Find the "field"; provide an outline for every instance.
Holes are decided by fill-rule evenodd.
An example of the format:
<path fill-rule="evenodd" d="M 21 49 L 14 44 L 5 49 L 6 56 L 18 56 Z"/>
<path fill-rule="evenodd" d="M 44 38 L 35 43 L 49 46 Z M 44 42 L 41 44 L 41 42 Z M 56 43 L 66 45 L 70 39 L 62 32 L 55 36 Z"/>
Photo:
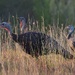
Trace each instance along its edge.
<path fill-rule="evenodd" d="M 1 36 L 0 41 L 0 75 L 74 75 L 75 73 L 75 59 L 65 59 L 62 55 L 53 53 L 49 53 L 48 55 L 44 55 L 37 57 L 39 58 L 33 57 L 30 55 L 24 52 L 20 45 L 16 43 L 13 43 L 8 34 L 3 30 L 1 30 L 0 35 Z M 66 37 L 65 37 L 67 33 L 66 32 L 64 29 L 64 27 L 62 24 L 60 29 L 57 25 L 55 25 L 48 27 L 50 29 L 48 29 L 44 27 L 44 23 L 42 21 L 42 29 L 40 31 L 44 33 L 45 33 L 53 38 L 59 42 L 62 46 L 63 47 L 69 51 L 70 53 L 74 55 L 74 54 L 70 49 L 67 43 L 67 41 Z M 34 24 L 33 31 L 39 31 L 38 26 L 38 24 L 36 29 L 37 30 L 34 30 L 36 26 Z M 15 28 L 15 33 L 17 33 L 16 28 L 19 28 L 17 27 L 12 27 Z M 30 28 L 30 31 L 32 31 L 30 26 L 29 30 Z M 14 49 L 13 46 L 14 45 L 16 47 Z M 12 46 L 11 44 L 14 44 L 13 45 Z M 61 50 L 60 47 L 59 50 Z"/>
<path fill-rule="evenodd" d="M 75 59 L 67 59 L 63 58 L 60 54 L 57 55 L 53 53 L 48 55 L 44 55 L 40 56 L 37 58 L 34 57 L 34 58 L 22 51 L 22 48 L 21 50 L 20 46 L 17 45 L 18 48 L 16 48 L 16 51 L 12 50 L 4 50 L 3 49 L 2 54 L 0 58 L 0 75 L 74 75 L 75 73 Z"/>

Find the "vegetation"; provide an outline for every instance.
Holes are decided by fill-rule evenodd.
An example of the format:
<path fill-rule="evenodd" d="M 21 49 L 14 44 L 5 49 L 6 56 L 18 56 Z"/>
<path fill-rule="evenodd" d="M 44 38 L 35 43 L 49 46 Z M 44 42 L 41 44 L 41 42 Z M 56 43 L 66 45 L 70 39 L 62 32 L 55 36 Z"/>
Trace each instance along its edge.
<path fill-rule="evenodd" d="M 73 60 L 65 60 L 62 56 L 58 55 L 52 54 L 46 56 L 42 56 L 37 59 L 36 58 L 32 58 L 32 57 L 21 50 L 21 48 L 18 49 L 18 47 L 16 51 L 10 50 L 5 51 L 7 50 L 3 50 L 1 59 L 0 68 L 0 75 L 56 75 L 54 74 L 61 75 L 74 75 L 75 73 L 75 59 Z"/>
<path fill-rule="evenodd" d="M 7 19 L 8 15 L 9 17 L 9 12 L 10 14 L 15 16 L 15 14 L 18 14 L 18 16 L 24 16 L 28 21 L 28 15 L 30 15 L 30 18 L 38 20 L 40 23 L 41 19 L 41 16 L 43 16 L 45 21 L 45 25 L 52 24 L 56 24 L 60 25 L 61 24 L 66 24 L 64 25 L 69 24 L 75 24 L 75 19 L 74 15 L 75 11 L 75 1 L 73 0 L 30 0 L 32 1 L 28 0 L 6 0 L 8 1 L 4 0 L 1 0 L 0 3 L 0 17 L 3 17 L 6 21 Z"/>
<path fill-rule="evenodd" d="M 52 53 L 49 52 L 47 55 L 43 55 L 38 57 L 38 58 L 33 57 L 30 55 L 26 54 L 20 46 L 21 45 L 17 45 L 19 44 L 13 42 L 8 34 L 3 30 L 2 29 L 0 34 L 1 34 L 0 42 L 1 40 L 0 44 L 1 42 L 0 47 L 1 45 L 0 50 L 1 48 L 0 57 L 1 57 L 0 62 L 0 74 L 3 75 L 55 75 L 57 72 L 57 75 L 61 75 L 59 74 L 64 75 L 62 74 L 67 75 L 71 74 L 73 75 L 74 73 L 75 66 L 74 62 L 75 64 L 75 59 L 65 59 L 62 55 L 58 54 L 56 56 L 56 52 Z M 63 24 L 61 28 L 60 28 L 56 25 L 48 27 L 48 29 L 46 32 L 45 31 L 46 28 L 43 26 L 41 30 L 41 31 L 49 35 L 59 42 L 62 46 L 75 56 L 74 52 L 73 54 L 72 52 L 69 48 L 67 44 L 66 38 L 62 35 L 65 34 L 66 34 L 66 32 L 63 28 Z M 12 28 L 15 28 L 15 30 L 12 30 L 16 33 L 18 33 L 18 31 L 17 27 L 12 26 Z M 34 31 L 36 30 L 31 30 L 29 29 L 30 31 Z M 29 27 L 32 29 L 34 28 L 33 26 L 33 28 Z M 59 51 L 61 50 L 59 47 Z M 35 29 L 39 30 L 38 28 Z M 12 23 L 11 21 L 10 23 Z"/>
<path fill-rule="evenodd" d="M 72 54 L 73 54 L 75 58 L 75 54 L 69 49 L 65 36 L 67 32 L 64 30 L 64 26 L 70 24 L 75 24 L 75 19 L 74 15 L 75 9 L 75 1 L 73 0 L 30 0 L 0 0 L 0 13 L 1 21 L 8 21 L 12 26 L 13 32 L 17 34 L 20 34 L 19 23 L 17 20 L 18 15 L 19 16 L 23 16 L 25 17 L 27 21 L 27 25 L 29 25 L 29 31 L 40 31 L 47 34 L 56 40 L 66 49 Z M 75 73 L 75 59 L 65 59 L 59 54 L 54 54 L 57 52 L 51 53 L 49 51 L 48 55 L 44 55 L 40 56 L 37 58 L 34 57 L 34 58 L 22 51 L 24 50 L 17 44 L 13 41 L 12 40 L 9 35 L 6 31 L 0 29 L 0 75 L 56 75 L 54 74 L 61 75 L 74 75 Z M 32 22 L 37 22 L 33 24 Z M 61 50 L 59 47 L 59 51 Z M 60 29 L 59 27 L 60 25 Z"/>

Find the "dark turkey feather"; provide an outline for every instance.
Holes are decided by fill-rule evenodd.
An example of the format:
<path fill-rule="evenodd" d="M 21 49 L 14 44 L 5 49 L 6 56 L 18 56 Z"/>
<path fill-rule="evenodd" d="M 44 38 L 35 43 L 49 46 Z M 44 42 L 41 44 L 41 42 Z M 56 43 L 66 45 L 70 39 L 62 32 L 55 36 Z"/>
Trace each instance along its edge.
<path fill-rule="evenodd" d="M 37 58 L 38 56 L 43 54 L 43 51 L 45 51 L 45 54 L 49 54 L 47 53 L 52 52 L 54 53 L 55 51 L 56 54 L 60 54 L 66 58 L 73 58 L 73 55 L 65 49 L 55 40 L 51 37 L 43 33 L 39 32 L 27 32 L 23 34 L 17 35 L 13 33 L 12 34 L 12 30 L 10 24 L 6 22 L 2 22 L 0 25 L 0 28 L 3 28 L 8 31 L 8 32 L 11 36 L 14 41 L 18 43 L 23 47 L 25 52 L 33 56 L 34 54 Z M 47 50 L 49 51 L 46 51 Z"/>

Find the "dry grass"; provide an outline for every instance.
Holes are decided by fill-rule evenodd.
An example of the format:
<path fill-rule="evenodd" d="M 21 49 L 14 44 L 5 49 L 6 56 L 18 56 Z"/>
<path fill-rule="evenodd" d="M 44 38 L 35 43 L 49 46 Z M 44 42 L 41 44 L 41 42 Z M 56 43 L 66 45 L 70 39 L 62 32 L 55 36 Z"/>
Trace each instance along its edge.
<path fill-rule="evenodd" d="M 33 59 L 33 57 L 29 55 L 24 52 L 23 51 L 21 47 L 17 44 L 16 45 L 15 51 L 11 46 L 11 43 L 12 45 L 10 37 L 7 37 L 6 38 L 6 33 L 4 38 L 4 36 L 2 32 L 0 33 L 2 33 L 1 37 L 3 38 L 0 39 L 0 43 L 4 41 L 6 41 L 4 45 L 3 42 L 0 46 L 2 50 L 2 53 L 0 53 L 0 75 L 74 75 L 75 73 L 75 59 L 64 59 L 63 56 L 62 56 L 59 54 L 55 55 L 57 54 L 50 53 L 49 55 L 44 55 L 40 56 L 37 58 L 34 57 Z M 68 50 L 69 52 L 71 51 L 68 46 L 67 43 L 66 39 L 63 35 L 63 27 L 59 28 L 58 26 L 51 26 L 47 28 L 49 29 L 46 33 L 56 40 L 61 44 L 61 46 Z M 40 30 L 44 33 L 45 32 L 45 28 L 41 27 L 44 28 Z M 3 39 L 6 39 L 7 38 L 7 41 Z M 59 50 L 61 50 L 60 47 Z M 38 31 L 38 28 L 37 29 Z"/>
<path fill-rule="evenodd" d="M 18 47 L 16 51 L 14 50 L 4 50 L 2 51 L 1 62 L 0 61 L 1 65 L 1 72 L 0 70 L 1 75 L 38 75 L 38 72 L 36 67 L 35 69 L 36 65 L 34 58 L 33 58 L 29 55 L 24 52 L 23 51 L 18 45 L 19 49 Z"/>
<path fill-rule="evenodd" d="M 61 55 L 57 54 L 59 55 L 53 54 L 52 54 L 40 56 L 37 58 L 34 57 L 34 58 L 22 51 L 22 50 L 19 46 L 18 44 L 17 47 L 16 51 L 14 50 L 3 50 L 2 53 L 1 57 L 0 60 L 1 58 L 0 63 L 0 75 L 74 75 L 75 73 L 75 59 L 70 60 L 72 59 L 64 59 Z"/>

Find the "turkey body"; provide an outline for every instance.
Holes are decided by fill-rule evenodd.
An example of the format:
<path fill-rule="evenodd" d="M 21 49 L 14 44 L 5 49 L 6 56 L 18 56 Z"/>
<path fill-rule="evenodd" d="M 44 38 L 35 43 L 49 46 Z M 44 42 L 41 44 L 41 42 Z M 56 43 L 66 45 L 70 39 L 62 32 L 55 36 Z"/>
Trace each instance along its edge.
<path fill-rule="evenodd" d="M 46 51 L 48 48 L 48 52 L 47 50 L 45 54 L 49 53 L 49 51 L 52 53 L 56 52 L 56 54 L 60 54 L 66 58 L 73 58 L 73 55 L 69 54 L 71 53 L 69 52 L 62 47 L 58 42 L 51 37 L 43 33 L 37 32 L 39 33 L 35 32 L 26 32 L 26 33 L 18 35 L 17 35 L 13 33 L 12 34 L 12 39 L 16 42 L 20 44 L 24 49 L 25 52 L 33 56 L 39 57 L 37 56 L 42 55 L 43 52 L 42 51 L 45 51 L 45 46 L 47 48 Z M 61 48 L 61 50 L 58 49 Z M 43 49 L 44 46 L 44 50 Z"/>
<path fill-rule="evenodd" d="M 50 37 L 45 34 L 41 33 L 33 32 L 28 32 L 23 34 L 17 35 L 12 33 L 12 39 L 16 42 L 20 44 L 25 50 L 26 48 L 26 53 L 30 54 L 34 52 L 36 53 L 34 54 L 41 55 L 42 55 L 42 51 L 43 47 L 44 47 L 48 44 L 50 43 Z"/>
<path fill-rule="evenodd" d="M 51 52 L 55 52 L 57 55 L 58 53 L 67 58 L 73 58 L 73 55 L 65 49 L 63 49 L 65 48 L 61 46 L 60 43 L 59 44 L 56 40 L 49 36 L 43 33 L 39 32 L 28 32 L 18 35 L 13 33 L 12 30 L 11 25 L 10 24 L 6 22 L 2 22 L 0 25 L 0 28 L 2 28 L 6 30 L 14 41 L 21 45 L 24 49 L 25 52 L 33 56 L 34 54 L 37 58 L 39 55 L 42 55 L 42 51 L 46 51 L 47 52 L 48 54 L 50 50 Z M 48 48 L 49 50 L 48 52 L 46 50 L 45 48 Z M 71 35 L 69 35 L 68 40 L 70 36 Z M 59 49 L 60 48 L 62 49 Z"/>

